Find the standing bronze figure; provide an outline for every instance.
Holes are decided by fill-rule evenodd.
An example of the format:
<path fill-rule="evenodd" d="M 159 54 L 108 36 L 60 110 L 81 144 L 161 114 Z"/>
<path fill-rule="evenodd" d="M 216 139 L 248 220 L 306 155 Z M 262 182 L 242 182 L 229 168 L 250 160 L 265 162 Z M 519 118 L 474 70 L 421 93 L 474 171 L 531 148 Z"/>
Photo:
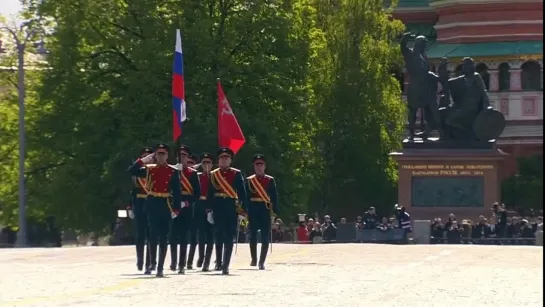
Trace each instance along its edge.
<path fill-rule="evenodd" d="M 439 118 L 437 102 L 437 90 L 438 76 L 429 70 L 429 63 L 425 51 L 427 43 L 427 39 L 423 36 L 417 36 L 412 49 L 407 46 L 408 39 L 415 36 L 410 33 L 404 33 L 400 43 L 402 54 L 404 58 L 405 65 L 410 77 L 407 97 L 408 103 L 409 140 L 414 140 L 415 132 L 416 117 L 418 109 L 422 109 L 422 120 L 426 120 L 426 128 L 421 135 L 423 140 L 427 140 L 432 130 L 437 129 L 441 135 L 442 133 L 439 122 Z"/>

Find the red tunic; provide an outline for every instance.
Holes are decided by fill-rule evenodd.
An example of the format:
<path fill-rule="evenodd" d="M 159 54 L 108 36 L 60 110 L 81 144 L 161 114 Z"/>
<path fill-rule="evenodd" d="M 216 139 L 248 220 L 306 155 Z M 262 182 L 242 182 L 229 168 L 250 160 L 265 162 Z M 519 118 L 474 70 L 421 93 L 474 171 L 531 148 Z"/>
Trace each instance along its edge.
<path fill-rule="evenodd" d="M 231 168 L 229 168 L 225 170 L 221 170 L 221 169 L 218 171 L 230 186 L 234 188 L 234 183 L 235 177 L 239 171 L 235 169 Z M 221 191 L 224 192 L 226 191 Z"/>
<path fill-rule="evenodd" d="M 255 175 L 255 177 L 262 186 L 266 193 L 267 193 L 268 186 L 272 178 L 272 177 L 267 175 L 259 176 Z M 253 185 L 252 181 L 248 184 L 250 185 L 251 196 L 249 197 L 254 198 L 261 198 L 261 195 L 257 193 L 257 191 Z"/>
<path fill-rule="evenodd" d="M 196 172 L 197 171 L 193 169 L 188 167 L 183 167 L 182 171 L 183 177 L 184 175 L 187 180 L 187 182 L 191 187 L 191 183 L 190 179 L 194 172 L 195 174 Z M 183 183 L 182 181 L 182 177 L 180 174 L 180 178 L 181 188 L 182 194 L 192 194 L 193 192 L 194 191 L 189 191 Z"/>
<path fill-rule="evenodd" d="M 155 165 L 148 165 L 148 180 L 150 180 L 150 193 L 170 193 L 170 188 L 169 184 L 172 177 L 175 171 L 173 168 L 168 165 L 161 165 L 163 166 Z"/>
<path fill-rule="evenodd" d="M 200 186 L 201 194 L 201 199 L 206 199 L 207 195 L 208 195 L 209 181 L 209 175 L 206 173 L 202 173 L 200 174 L 199 175 Z"/>

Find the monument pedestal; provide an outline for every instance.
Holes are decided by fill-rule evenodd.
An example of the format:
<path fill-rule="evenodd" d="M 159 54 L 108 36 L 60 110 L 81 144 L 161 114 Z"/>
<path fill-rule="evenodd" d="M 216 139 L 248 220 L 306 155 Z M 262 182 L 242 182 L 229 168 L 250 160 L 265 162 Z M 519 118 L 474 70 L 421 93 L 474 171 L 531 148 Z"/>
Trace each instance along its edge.
<path fill-rule="evenodd" d="M 439 142 L 404 142 L 404 149 L 400 152 L 396 152 L 389 154 L 398 162 L 398 204 L 405 207 L 413 219 L 432 219 L 436 217 L 446 218 L 449 213 L 454 213 L 460 221 L 464 218 L 474 219 L 481 215 L 490 217 L 492 205 L 495 201 L 501 202 L 500 175 L 499 170 L 506 154 L 496 148 L 493 142 L 474 144 L 465 143 L 465 148 L 451 143 L 444 143 Z"/>

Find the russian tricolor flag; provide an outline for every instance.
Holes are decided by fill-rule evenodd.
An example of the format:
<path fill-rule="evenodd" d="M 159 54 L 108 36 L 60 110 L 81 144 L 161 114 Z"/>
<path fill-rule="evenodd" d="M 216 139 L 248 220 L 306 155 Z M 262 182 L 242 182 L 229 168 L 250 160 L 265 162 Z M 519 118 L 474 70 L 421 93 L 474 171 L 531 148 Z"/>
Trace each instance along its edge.
<path fill-rule="evenodd" d="M 185 92 L 184 85 L 183 62 L 183 56 L 180 30 L 176 29 L 176 40 L 174 57 L 173 70 L 172 93 L 173 131 L 173 140 L 176 141 L 182 135 L 182 123 L 187 119 L 186 112 Z"/>

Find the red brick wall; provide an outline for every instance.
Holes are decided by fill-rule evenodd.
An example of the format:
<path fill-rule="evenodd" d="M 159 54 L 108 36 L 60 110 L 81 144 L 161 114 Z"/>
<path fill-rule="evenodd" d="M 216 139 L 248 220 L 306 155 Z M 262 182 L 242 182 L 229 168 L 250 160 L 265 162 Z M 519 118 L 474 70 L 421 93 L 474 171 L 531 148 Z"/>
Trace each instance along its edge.
<path fill-rule="evenodd" d="M 501 178 L 504 179 L 512 175 L 516 174 L 518 170 L 517 165 L 516 158 L 522 156 L 543 155 L 543 148 L 541 144 L 533 144 L 529 145 L 521 144 L 517 144 L 515 145 L 502 145 L 498 146 L 501 150 L 508 154 L 503 163 L 501 170 Z"/>

